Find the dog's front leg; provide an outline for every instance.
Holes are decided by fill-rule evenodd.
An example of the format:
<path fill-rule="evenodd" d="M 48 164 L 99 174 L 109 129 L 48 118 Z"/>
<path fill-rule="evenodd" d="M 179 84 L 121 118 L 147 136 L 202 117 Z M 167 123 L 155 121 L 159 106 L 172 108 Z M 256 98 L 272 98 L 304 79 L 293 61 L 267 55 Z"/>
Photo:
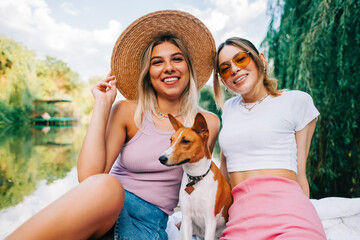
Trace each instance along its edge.
<path fill-rule="evenodd" d="M 216 234 L 216 224 L 217 226 L 216 219 L 214 218 L 209 218 L 206 220 L 205 229 L 205 234 L 204 239 L 207 240 L 213 240 L 218 238 L 215 238 Z"/>
<path fill-rule="evenodd" d="M 192 231 L 193 233 L 192 224 L 192 220 L 190 215 L 184 214 L 183 213 L 182 220 L 182 221 L 180 229 L 180 239 L 183 240 L 191 240 L 192 238 Z"/>

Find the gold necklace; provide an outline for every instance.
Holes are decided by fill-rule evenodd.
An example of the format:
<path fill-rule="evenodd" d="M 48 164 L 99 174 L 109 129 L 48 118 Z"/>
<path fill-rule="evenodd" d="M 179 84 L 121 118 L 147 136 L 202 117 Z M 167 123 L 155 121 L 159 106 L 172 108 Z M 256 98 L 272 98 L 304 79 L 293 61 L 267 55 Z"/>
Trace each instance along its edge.
<path fill-rule="evenodd" d="M 162 114 L 160 111 L 156 110 L 157 115 L 162 116 L 160 117 L 168 118 L 168 115 Z M 174 116 L 176 118 L 182 115 L 182 113 L 180 113 Z"/>
<path fill-rule="evenodd" d="M 241 99 L 240 103 L 243 107 L 249 111 L 251 111 L 254 107 L 262 102 L 265 98 L 269 96 L 268 92 L 264 97 L 257 101 L 253 103 L 246 103 L 242 100 L 244 99 Z"/>

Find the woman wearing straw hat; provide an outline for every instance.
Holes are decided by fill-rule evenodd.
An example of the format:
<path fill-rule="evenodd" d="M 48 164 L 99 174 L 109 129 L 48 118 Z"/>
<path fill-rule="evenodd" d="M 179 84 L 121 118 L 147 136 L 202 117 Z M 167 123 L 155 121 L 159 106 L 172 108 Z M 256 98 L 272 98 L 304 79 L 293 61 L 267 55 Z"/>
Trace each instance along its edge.
<path fill-rule="evenodd" d="M 93 114 L 78 160 L 78 176 L 80 184 L 33 217 L 12 234 L 8 239 L 77 239 L 98 238 L 109 232 L 114 227 L 115 239 L 167 239 L 166 229 L 168 216 L 177 205 L 182 171 L 181 167 L 170 168 L 162 165 L 158 159 L 161 154 L 169 145 L 169 140 L 174 131 L 167 117 L 168 112 L 187 125 L 191 125 L 197 112 L 202 111 L 210 128 L 209 145 L 213 150 L 219 128 L 219 120 L 216 115 L 199 109 L 197 105 L 197 92 L 206 82 L 211 75 L 213 58 L 215 54 L 215 45 L 211 34 L 202 22 L 190 14 L 178 11 L 159 11 L 144 16 L 135 21 L 121 34 L 114 47 L 111 65 L 111 73 L 92 89 L 95 100 Z M 116 86 L 127 99 L 112 107 L 116 94 Z"/>

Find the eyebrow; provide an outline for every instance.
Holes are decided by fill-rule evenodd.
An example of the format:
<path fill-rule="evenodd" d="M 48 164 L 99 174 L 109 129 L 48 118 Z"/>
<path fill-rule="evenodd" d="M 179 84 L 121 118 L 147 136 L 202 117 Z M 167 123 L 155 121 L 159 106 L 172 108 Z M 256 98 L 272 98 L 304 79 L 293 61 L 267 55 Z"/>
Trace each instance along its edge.
<path fill-rule="evenodd" d="M 172 54 L 171 53 L 170 57 L 173 57 L 177 55 L 180 55 L 184 57 L 184 55 L 180 52 L 176 52 Z M 151 58 L 150 61 L 152 61 L 153 59 L 160 58 L 164 58 L 160 56 L 155 56 Z"/>
<path fill-rule="evenodd" d="M 235 54 L 234 55 L 231 59 L 225 61 L 220 64 L 219 63 L 219 67 L 223 65 L 231 65 L 231 63 L 230 63 L 235 56 L 241 52 L 239 52 Z"/>
<path fill-rule="evenodd" d="M 235 58 L 235 56 L 242 52 L 244 52 L 248 54 L 251 52 L 248 51 L 240 51 L 235 54 L 234 55 L 231 59 L 228 60 L 223 62 L 220 64 L 219 63 L 219 67 L 223 65 L 231 65 L 231 61 Z M 249 54 L 248 56 L 250 57 Z"/>
<path fill-rule="evenodd" d="M 224 62 L 219 65 L 219 67 L 223 65 L 226 65 L 230 66 L 231 65 L 230 61 L 226 61 Z"/>
<path fill-rule="evenodd" d="M 220 68 L 222 65 L 226 65 L 231 66 L 231 62 L 230 64 L 231 60 L 232 59 L 225 61 L 220 64 L 219 65 Z"/>

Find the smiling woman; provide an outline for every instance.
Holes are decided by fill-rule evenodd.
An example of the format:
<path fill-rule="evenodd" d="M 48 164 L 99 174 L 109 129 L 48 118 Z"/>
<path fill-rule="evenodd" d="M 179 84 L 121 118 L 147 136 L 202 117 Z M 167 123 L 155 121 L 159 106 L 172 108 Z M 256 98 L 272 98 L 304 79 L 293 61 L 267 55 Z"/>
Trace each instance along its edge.
<path fill-rule="evenodd" d="M 250 41 L 237 37 L 233 37 L 220 44 L 215 59 L 214 90 L 217 103 L 222 106 L 221 96 L 220 81 L 228 88 L 239 95 L 230 99 L 224 104 L 222 117 L 223 125 L 219 138 L 219 142 L 222 150 L 221 159 L 221 168 L 224 175 L 228 175 L 231 183 L 234 201 L 229 213 L 229 221 L 221 239 L 241 239 L 250 236 L 255 239 L 271 239 L 275 236 L 285 239 L 326 239 L 324 229 L 315 209 L 309 200 L 309 188 L 306 173 L 306 163 L 312 138 L 319 113 L 314 105 L 310 95 L 300 91 L 293 91 L 277 90 L 277 83 L 275 79 L 270 79 L 267 73 L 267 66 L 264 54 L 259 52 Z"/>
<path fill-rule="evenodd" d="M 77 167 L 80 184 L 34 216 L 11 234 L 8 239 L 78 239 L 99 238 L 108 233 L 116 239 L 168 239 L 166 229 L 168 217 L 177 205 L 180 184 L 183 172 L 181 167 L 168 168 L 162 165 L 158 159 L 163 151 L 170 145 L 169 140 L 174 131 L 168 119 L 162 116 L 169 113 L 177 115 L 177 119 L 185 125 L 191 125 L 197 112 L 202 112 L 209 127 L 209 149 L 213 149 L 217 136 L 220 122 L 216 115 L 200 109 L 197 104 L 197 91 L 202 88 L 211 75 L 215 46 L 211 33 L 201 21 L 186 12 L 168 10 L 148 14 L 135 21 L 122 33 L 115 45 L 111 63 L 112 69 L 108 76 L 91 89 L 95 100 L 92 118 L 79 155 Z M 112 106 L 116 95 L 116 87 L 127 99 Z"/>

